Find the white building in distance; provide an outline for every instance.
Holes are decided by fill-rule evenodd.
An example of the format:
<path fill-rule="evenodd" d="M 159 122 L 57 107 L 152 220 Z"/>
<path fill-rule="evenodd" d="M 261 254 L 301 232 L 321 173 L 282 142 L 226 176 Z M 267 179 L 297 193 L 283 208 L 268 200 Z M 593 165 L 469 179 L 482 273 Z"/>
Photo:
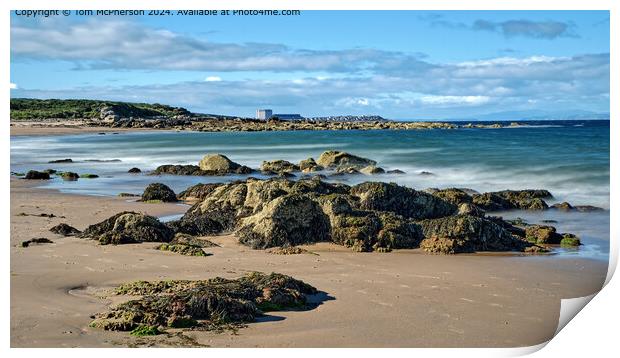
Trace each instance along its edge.
<path fill-rule="evenodd" d="M 256 112 L 256 119 L 265 120 L 266 120 L 272 117 L 273 113 L 274 112 L 270 109 L 257 109 Z"/>

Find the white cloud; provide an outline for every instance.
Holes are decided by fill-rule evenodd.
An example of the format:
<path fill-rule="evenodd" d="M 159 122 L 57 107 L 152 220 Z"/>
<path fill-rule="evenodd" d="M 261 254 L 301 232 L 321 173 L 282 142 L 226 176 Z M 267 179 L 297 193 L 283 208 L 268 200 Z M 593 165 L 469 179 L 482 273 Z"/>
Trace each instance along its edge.
<path fill-rule="evenodd" d="M 10 89 L 16 89 L 18 88 L 17 84 L 13 83 L 10 83 Z"/>
<path fill-rule="evenodd" d="M 425 96 L 421 98 L 422 103 L 437 105 L 478 105 L 486 103 L 491 99 L 487 96 L 445 96 L 436 95 L 432 96 Z"/>
<path fill-rule="evenodd" d="M 359 48 L 338 50 L 315 50 L 289 47 L 281 44 L 265 43 L 229 43 L 213 42 L 165 30 L 161 30 L 125 21 L 105 19 L 92 19 L 84 22 L 75 23 L 64 20 L 53 20 L 38 22 L 23 22 L 17 21 L 11 23 L 11 54 L 16 59 L 54 59 L 74 62 L 78 68 L 93 69 L 139 69 L 221 71 L 318 71 L 339 72 L 362 71 L 369 68 L 380 68 L 395 63 L 412 65 L 416 62 L 417 55 L 409 55 L 398 52 Z"/>
<path fill-rule="evenodd" d="M 209 76 L 205 78 L 205 82 L 217 82 L 222 81 L 222 78 L 218 76 Z"/>

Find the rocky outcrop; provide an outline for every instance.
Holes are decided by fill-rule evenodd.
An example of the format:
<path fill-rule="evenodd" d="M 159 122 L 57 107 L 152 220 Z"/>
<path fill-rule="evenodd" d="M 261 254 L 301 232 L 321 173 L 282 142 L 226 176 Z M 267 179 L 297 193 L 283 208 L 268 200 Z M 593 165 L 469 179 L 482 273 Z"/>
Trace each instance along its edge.
<path fill-rule="evenodd" d="M 136 167 L 133 167 L 128 170 L 128 173 L 134 174 L 141 173 L 141 170 L 140 169 Z"/>
<path fill-rule="evenodd" d="M 170 243 L 172 233 L 188 237 L 234 232 L 241 244 L 257 249 L 276 247 L 287 247 L 324 241 L 330 241 L 350 248 L 355 251 L 389 251 L 395 249 L 422 247 L 425 251 L 436 253 L 452 253 L 482 251 L 512 251 L 545 252 L 544 248 L 535 245 L 558 244 L 565 238 L 565 245 L 577 243 L 579 238 L 557 234 L 552 241 L 542 238 L 544 229 L 534 233 L 534 228 L 516 226 L 498 217 L 488 216 L 475 202 L 482 194 L 454 188 L 427 192 L 419 191 L 392 183 L 368 182 L 353 186 L 325 182 L 317 178 L 293 181 L 279 178 L 264 180 L 250 178 L 230 183 L 200 184 L 187 189 L 178 197 L 197 201 L 179 220 L 162 224 L 158 221 L 144 218 L 150 236 L 156 236 L 163 227 L 164 238 L 158 236 L 147 240 Z M 126 225 L 123 221 L 134 222 L 138 219 L 124 220 L 117 224 L 118 218 L 114 217 L 98 225 L 104 228 L 96 230 L 89 228 L 82 236 L 96 237 L 105 243 L 116 243 L 144 241 L 133 237 L 135 225 Z M 189 247 L 195 245 L 189 242 L 164 244 L 164 249 L 192 254 L 199 251 Z M 510 200 L 529 200 L 529 198 L 505 198 L 499 194 L 487 193 L 495 200 L 503 200 L 510 205 Z"/>
<path fill-rule="evenodd" d="M 226 157 L 220 154 L 206 155 L 200 162 L 199 165 L 174 165 L 170 164 L 158 166 L 155 170 L 150 173 L 153 175 L 160 175 L 164 174 L 173 175 L 212 176 L 221 176 L 231 174 L 249 174 L 253 172 L 251 168 L 237 164 L 231 161 Z"/>
<path fill-rule="evenodd" d="M 329 221 L 316 202 L 304 195 L 298 194 L 291 194 L 279 197 L 265 205 L 260 212 L 241 220 L 239 227 L 236 232 L 240 243 L 256 249 L 262 249 L 279 246 L 292 246 L 329 240 Z"/>
<path fill-rule="evenodd" d="M 321 154 L 317 161 L 318 164 L 325 168 L 335 169 L 339 167 L 350 167 L 358 170 L 368 166 L 373 166 L 377 164 L 376 161 L 361 157 L 350 154 L 345 152 L 337 151 L 326 151 Z"/>
<path fill-rule="evenodd" d="M 173 190 L 164 184 L 160 183 L 150 183 L 145 189 L 141 197 L 141 201 L 148 202 L 158 201 L 163 202 L 177 202 L 177 197 Z"/>
<path fill-rule="evenodd" d="M 35 170 L 31 170 L 26 173 L 24 179 L 33 180 L 49 180 L 50 178 L 50 174 L 46 172 L 40 172 Z"/>
<path fill-rule="evenodd" d="M 125 211 L 117 214 L 97 224 L 92 225 L 86 228 L 79 237 L 97 240 L 102 244 L 121 244 L 145 242 L 168 242 L 172 240 L 174 233 L 172 229 L 160 222 L 157 218 L 140 213 Z"/>

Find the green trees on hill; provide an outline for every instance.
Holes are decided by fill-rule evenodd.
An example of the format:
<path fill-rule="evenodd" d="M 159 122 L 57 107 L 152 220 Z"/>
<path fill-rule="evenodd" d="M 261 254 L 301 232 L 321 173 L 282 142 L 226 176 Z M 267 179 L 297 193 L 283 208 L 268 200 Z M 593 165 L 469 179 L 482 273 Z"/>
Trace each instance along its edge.
<path fill-rule="evenodd" d="M 44 100 L 36 99 L 14 98 L 10 99 L 11 120 L 26 120 L 59 118 L 60 119 L 98 119 L 102 108 L 106 107 L 121 117 L 152 117 L 161 116 L 170 117 L 178 115 L 192 115 L 187 109 L 159 104 L 133 103 L 109 101 L 92 100 L 72 99 L 67 100 L 51 99 Z"/>

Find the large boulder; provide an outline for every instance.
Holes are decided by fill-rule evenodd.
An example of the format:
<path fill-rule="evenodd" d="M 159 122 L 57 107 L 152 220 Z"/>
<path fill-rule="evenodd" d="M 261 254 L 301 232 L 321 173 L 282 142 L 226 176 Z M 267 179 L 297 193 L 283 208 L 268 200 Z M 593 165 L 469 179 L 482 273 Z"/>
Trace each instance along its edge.
<path fill-rule="evenodd" d="M 456 206 L 425 192 L 419 191 L 393 183 L 373 182 L 365 182 L 351 188 L 350 194 L 359 198 L 359 208 L 364 210 L 390 211 L 407 218 L 418 219 L 425 219 L 436 218 L 451 215 L 456 212 L 457 208 Z"/>
<path fill-rule="evenodd" d="M 280 197 L 266 204 L 260 212 L 241 220 L 239 228 L 236 232 L 240 243 L 255 249 L 263 249 L 278 246 L 293 246 L 330 240 L 330 227 L 329 220 L 315 201 L 306 196 L 298 194 L 292 194 Z"/>
<path fill-rule="evenodd" d="M 468 215 L 456 215 L 435 219 L 423 220 L 418 222 L 422 229 L 424 240 L 420 243 L 420 247 L 425 251 L 432 253 L 452 254 L 456 253 L 482 251 L 522 251 L 527 247 L 532 245 L 524 241 L 514 237 L 506 230 L 492 221 L 487 219 Z"/>
<path fill-rule="evenodd" d="M 80 237 L 98 240 L 102 244 L 121 244 L 145 242 L 167 242 L 171 241 L 174 235 L 174 231 L 162 223 L 157 218 L 147 215 L 134 212 L 125 211 L 117 214 L 97 224 L 91 225 L 83 231 Z"/>
<path fill-rule="evenodd" d="M 377 164 L 376 161 L 361 157 L 353 155 L 349 153 L 338 151 L 326 151 L 321 154 L 317 161 L 319 165 L 325 168 L 329 168 L 334 169 L 340 167 L 350 167 L 354 168 L 358 170 L 368 166 L 375 165 Z"/>
<path fill-rule="evenodd" d="M 200 160 L 199 165 L 200 169 L 207 172 L 218 173 L 235 173 L 242 174 L 251 172 L 251 169 L 234 162 L 225 156 L 221 154 L 207 154 Z"/>
<path fill-rule="evenodd" d="M 150 183 L 145 189 L 140 199 L 145 202 L 152 201 L 173 202 L 177 202 L 177 197 L 173 190 L 164 184 L 160 183 Z"/>
<path fill-rule="evenodd" d="M 263 161 L 260 168 L 264 172 L 285 173 L 289 173 L 301 170 L 298 166 L 288 161 L 284 160 L 275 160 L 273 161 Z"/>

